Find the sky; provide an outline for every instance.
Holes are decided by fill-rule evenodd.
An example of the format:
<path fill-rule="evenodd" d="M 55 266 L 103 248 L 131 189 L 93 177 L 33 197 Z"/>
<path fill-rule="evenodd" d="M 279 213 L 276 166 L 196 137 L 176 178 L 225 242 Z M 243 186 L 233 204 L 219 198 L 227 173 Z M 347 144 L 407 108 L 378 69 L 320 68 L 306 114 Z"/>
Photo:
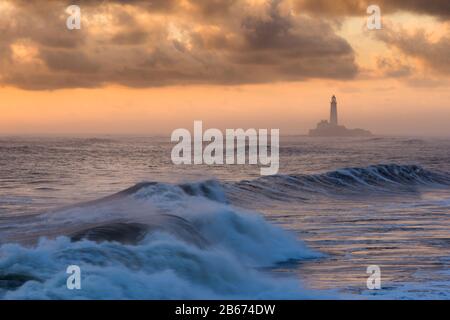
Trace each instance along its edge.
<path fill-rule="evenodd" d="M 77 1 L 0 0 L 0 135 L 40 134 L 168 134 L 178 128 L 192 128 L 194 120 L 203 120 L 205 128 L 279 128 L 282 134 L 304 134 L 320 120 L 328 118 L 330 96 L 337 95 L 340 122 L 348 127 L 368 129 L 378 134 L 450 136 L 450 1 L 446 0 L 180 0 Z M 67 6 L 77 4 L 81 10 L 81 29 L 69 30 L 66 26 Z M 373 4 L 378 5 L 381 12 L 381 29 L 369 30 L 366 22 L 373 17 L 366 9 Z"/>

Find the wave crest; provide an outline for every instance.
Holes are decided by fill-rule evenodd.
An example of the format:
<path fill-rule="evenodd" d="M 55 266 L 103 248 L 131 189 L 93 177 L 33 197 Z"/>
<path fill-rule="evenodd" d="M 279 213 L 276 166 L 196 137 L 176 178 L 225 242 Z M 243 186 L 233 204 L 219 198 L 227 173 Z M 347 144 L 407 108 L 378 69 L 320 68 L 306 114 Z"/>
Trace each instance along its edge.
<path fill-rule="evenodd" d="M 242 191 L 246 193 L 246 198 L 264 196 L 273 200 L 287 200 L 292 199 L 307 200 L 311 194 L 324 194 L 328 196 L 334 194 L 358 193 L 377 192 L 395 194 L 399 192 L 417 191 L 417 187 L 446 187 L 450 186 L 450 175 L 446 173 L 433 172 L 416 165 L 379 164 L 361 168 L 345 168 L 321 174 L 303 175 L 279 175 L 259 178 L 251 181 L 244 180 L 234 184 L 231 193 L 232 195 Z"/>

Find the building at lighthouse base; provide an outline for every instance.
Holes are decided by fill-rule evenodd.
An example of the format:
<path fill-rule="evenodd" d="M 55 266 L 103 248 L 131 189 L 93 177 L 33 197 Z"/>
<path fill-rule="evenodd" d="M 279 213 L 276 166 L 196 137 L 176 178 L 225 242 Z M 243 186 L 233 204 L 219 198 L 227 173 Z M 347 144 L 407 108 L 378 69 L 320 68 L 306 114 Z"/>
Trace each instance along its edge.
<path fill-rule="evenodd" d="M 358 129 L 349 129 L 344 126 L 340 125 L 336 125 L 332 124 L 325 120 L 323 120 L 317 124 L 316 128 L 309 131 L 309 136 L 327 136 L 325 137 L 340 136 L 354 137 L 363 136 L 371 136 L 372 134 L 371 132 L 366 130 L 357 128 Z"/>

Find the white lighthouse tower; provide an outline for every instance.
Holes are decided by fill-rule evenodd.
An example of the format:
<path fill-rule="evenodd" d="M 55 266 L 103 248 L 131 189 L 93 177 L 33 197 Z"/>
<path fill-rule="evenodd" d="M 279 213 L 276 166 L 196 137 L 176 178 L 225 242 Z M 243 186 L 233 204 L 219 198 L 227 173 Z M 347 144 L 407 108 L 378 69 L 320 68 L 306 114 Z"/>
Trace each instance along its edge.
<path fill-rule="evenodd" d="M 333 95 L 331 101 L 330 118 L 330 124 L 335 125 L 337 126 L 338 124 L 337 105 L 337 101 L 335 95 Z"/>

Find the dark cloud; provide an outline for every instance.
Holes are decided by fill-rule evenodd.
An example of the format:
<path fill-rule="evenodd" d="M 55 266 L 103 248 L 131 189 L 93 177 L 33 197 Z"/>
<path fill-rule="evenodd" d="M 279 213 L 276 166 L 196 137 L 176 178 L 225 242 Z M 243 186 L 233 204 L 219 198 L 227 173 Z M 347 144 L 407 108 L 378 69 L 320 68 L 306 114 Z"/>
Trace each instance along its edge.
<path fill-rule="evenodd" d="M 149 34 L 145 31 L 141 30 L 137 29 L 139 30 L 131 30 L 121 32 L 116 34 L 112 37 L 111 41 L 113 44 L 124 45 L 135 45 L 144 44 L 147 39 L 148 35 Z"/>
<path fill-rule="evenodd" d="M 347 41 L 336 34 L 332 27 L 324 20 L 303 15 L 293 16 L 291 12 L 283 7 L 288 1 L 270 0 L 253 7 L 243 0 L 202 0 L 185 2 L 180 0 L 128 1 L 42 1 L 6 0 L 10 5 L 9 19 L 0 21 L 1 36 L 0 41 L 0 83 L 35 90 L 81 87 L 96 87 L 108 84 L 120 84 L 132 87 L 146 87 L 170 85 L 211 84 L 238 84 L 304 80 L 312 78 L 351 79 L 358 73 L 353 50 Z M 70 31 L 65 26 L 65 8 L 68 3 L 81 5 L 83 18 L 82 29 Z M 12 49 L 18 42 L 21 46 L 18 53 Z M 35 53 L 27 57 L 27 50 Z"/>
<path fill-rule="evenodd" d="M 83 43 L 86 35 L 82 29 L 79 33 L 69 32 L 60 26 L 66 26 L 65 5 L 60 2 L 51 2 L 47 3 L 43 2 L 38 3 L 34 1 L 26 2 L 25 1 L 11 2 L 4 3 L 11 3 L 15 6 L 0 19 L 0 31 L 2 36 L 0 38 L 0 44 L 8 44 L 18 39 L 31 39 L 40 45 L 48 47 L 67 48 L 73 48 Z M 8 19 L 3 18 L 8 15 Z"/>
<path fill-rule="evenodd" d="M 74 74 L 81 73 L 79 74 L 91 73 L 95 72 L 99 70 L 99 65 L 90 60 L 86 54 L 82 52 L 78 51 L 70 50 L 51 50 L 45 49 L 41 51 L 40 56 L 45 63 L 51 71 L 60 71 L 69 72 Z"/>
<path fill-rule="evenodd" d="M 296 80 L 307 78 L 351 78 L 356 74 L 357 70 L 354 60 L 354 54 L 353 50 L 346 40 L 335 35 L 330 26 L 322 21 L 306 17 L 298 17 L 294 19 L 290 16 L 283 16 L 278 9 L 276 0 L 268 9 L 268 18 L 264 19 L 249 17 L 243 20 L 241 29 L 245 40 L 242 48 L 234 51 L 231 60 L 239 64 L 272 68 L 271 75 L 279 80 L 283 79 Z"/>

